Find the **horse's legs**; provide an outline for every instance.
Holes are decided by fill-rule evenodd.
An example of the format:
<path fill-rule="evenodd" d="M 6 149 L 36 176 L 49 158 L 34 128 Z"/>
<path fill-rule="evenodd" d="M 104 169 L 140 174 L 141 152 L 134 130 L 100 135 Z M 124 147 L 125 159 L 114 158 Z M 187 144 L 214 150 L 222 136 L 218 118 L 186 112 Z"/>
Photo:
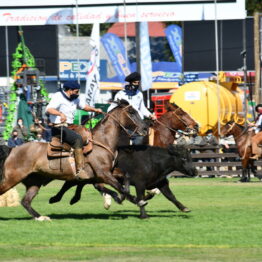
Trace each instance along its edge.
<path fill-rule="evenodd" d="M 164 196 L 173 203 L 175 204 L 177 208 L 181 210 L 183 212 L 190 212 L 190 210 L 182 204 L 182 203 L 177 200 L 175 196 L 172 192 L 169 187 L 169 183 L 167 179 L 166 179 L 162 181 L 158 184 L 158 187 Z"/>
<path fill-rule="evenodd" d="M 72 205 L 78 202 L 81 198 L 81 196 L 82 190 L 86 183 L 78 183 L 76 189 L 75 194 L 71 200 L 70 203 L 70 205 Z"/>
<path fill-rule="evenodd" d="M 247 158 L 245 158 L 241 160 L 242 164 L 242 176 L 240 180 L 238 181 L 243 182 L 248 182 L 248 163 L 249 159 Z"/>
<path fill-rule="evenodd" d="M 22 173 L 17 171 L 17 170 L 10 169 L 10 170 L 6 171 L 8 170 L 5 171 L 5 176 L 3 180 L 1 181 L 0 186 L 0 195 L 2 195 L 3 194 L 16 185 L 20 182 L 21 182 L 23 178 Z"/>
<path fill-rule="evenodd" d="M 72 187 L 76 185 L 81 182 L 71 180 L 73 181 L 66 181 L 63 185 L 59 192 L 54 196 L 49 199 L 49 202 L 50 204 L 55 203 L 60 201 L 65 193 Z"/>
<path fill-rule="evenodd" d="M 93 185 L 95 189 L 99 191 L 101 193 L 106 194 L 112 196 L 112 197 L 115 201 L 116 202 L 119 204 L 123 203 L 122 202 L 120 198 L 119 198 L 117 193 L 116 192 L 105 187 L 103 183 L 102 185 L 101 183 L 99 184 L 95 184 Z"/>
<path fill-rule="evenodd" d="M 149 217 L 146 212 L 145 207 L 145 205 L 148 203 L 144 201 L 145 193 L 145 186 L 141 184 L 136 184 L 135 186 L 137 197 L 137 201 L 140 208 L 140 216 L 138 216 L 142 219 L 148 218 Z M 140 205 L 139 205 L 140 203 L 145 203 Z"/>
<path fill-rule="evenodd" d="M 25 180 L 24 178 L 23 183 L 26 187 L 26 193 L 21 202 L 21 203 L 23 206 L 31 216 L 37 220 L 41 221 L 46 220 L 50 220 L 50 218 L 46 216 L 41 216 L 37 211 L 33 209 L 31 205 L 32 201 L 39 191 L 42 185 L 45 185 L 49 183 L 49 182 L 53 180 L 47 177 L 44 177 L 36 173 L 29 175 Z"/>
<path fill-rule="evenodd" d="M 33 199 L 37 194 L 40 189 L 41 186 L 34 185 L 32 186 L 28 186 L 26 189 L 26 193 L 21 202 L 21 203 L 23 206 L 27 211 L 33 218 L 39 218 L 41 215 L 36 211 L 32 208 L 31 203 Z"/>

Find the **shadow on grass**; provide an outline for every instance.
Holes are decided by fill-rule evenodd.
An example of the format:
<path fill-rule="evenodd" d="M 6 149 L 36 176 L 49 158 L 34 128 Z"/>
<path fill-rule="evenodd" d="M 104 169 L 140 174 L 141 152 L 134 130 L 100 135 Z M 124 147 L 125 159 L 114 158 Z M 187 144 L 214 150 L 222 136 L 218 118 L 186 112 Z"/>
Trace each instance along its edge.
<path fill-rule="evenodd" d="M 72 213 L 66 214 L 50 214 L 48 215 L 52 220 L 57 219 L 57 220 L 66 219 L 72 219 L 81 220 L 86 219 L 113 220 L 121 220 L 131 218 L 129 217 L 139 218 L 139 211 L 135 212 L 134 210 L 123 210 L 121 211 L 116 211 L 112 213 L 108 214 L 95 213 L 81 214 Z M 190 216 L 186 214 L 179 211 L 165 210 L 159 210 L 155 211 L 150 211 L 148 212 L 149 218 L 155 218 L 153 217 L 160 218 L 169 218 L 173 217 L 185 219 L 189 219 L 191 217 Z M 6 221 L 13 220 L 24 221 L 31 220 L 34 218 L 30 217 L 11 217 L 13 218 L 0 217 L 0 221 Z"/>

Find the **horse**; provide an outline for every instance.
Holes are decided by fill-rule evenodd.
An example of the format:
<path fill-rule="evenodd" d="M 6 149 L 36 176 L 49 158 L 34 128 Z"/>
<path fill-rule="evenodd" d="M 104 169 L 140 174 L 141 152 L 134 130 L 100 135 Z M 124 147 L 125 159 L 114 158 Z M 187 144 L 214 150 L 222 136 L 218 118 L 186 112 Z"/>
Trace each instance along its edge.
<path fill-rule="evenodd" d="M 172 104 L 166 101 L 165 103 L 165 107 L 167 111 L 156 121 L 152 124 L 150 120 L 146 124 L 151 126 L 154 131 L 154 139 L 153 146 L 166 147 L 169 145 L 174 143 L 176 132 L 183 132 L 189 135 L 193 135 L 197 134 L 199 126 L 197 122 L 187 113 L 181 108 L 175 104 Z M 49 203 L 55 203 L 61 200 L 66 191 L 68 191 L 72 186 L 77 186 L 75 194 L 71 200 L 69 204 L 73 204 L 80 200 L 82 188 L 87 183 L 83 182 L 72 181 L 68 182 L 65 182 L 59 192 L 54 196 L 50 198 Z M 130 139 L 126 134 L 127 133 L 122 131 L 121 136 L 119 140 L 118 146 L 124 146 L 129 145 Z M 100 187 L 96 187 L 100 192 L 111 195 L 117 203 L 117 201 L 114 191 L 107 190 L 107 192 L 104 191 L 104 188 L 99 186 Z M 104 200 L 104 206 L 107 210 L 110 207 L 111 199 L 107 196 Z M 155 194 L 150 193 L 144 198 L 147 200 L 152 198 Z M 148 136 L 144 141 L 145 144 L 148 144 Z"/>
<path fill-rule="evenodd" d="M 257 175 L 257 172 L 254 165 L 254 159 L 249 159 L 252 155 L 251 138 L 255 134 L 253 130 L 251 131 L 243 126 L 233 121 L 228 121 L 221 129 L 220 133 L 221 137 L 233 135 L 235 142 L 236 143 L 239 155 L 241 157 L 242 171 L 242 176 L 240 180 L 240 182 L 249 182 L 250 180 L 250 171 L 252 171 L 254 175 L 260 179 L 261 179 L 261 177 Z"/>
<path fill-rule="evenodd" d="M 167 111 L 158 119 L 153 123 L 152 128 L 154 131 L 154 135 L 153 146 L 166 147 L 169 145 L 174 143 L 176 132 L 182 132 L 188 135 L 196 135 L 198 132 L 199 126 L 197 122 L 186 112 L 182 108 L 175 104 L 172 104 L 168 102 L 165 102 L 165 107 Z"/>
<path fill-rule="evenodd" d="M 65 157 L 52 160 L 48 159 L 47 152 L 48 144 L 39 142 L 29 142 L 12 149 L 10 153 L 5 155 L 5 159 L 1 159 L 0 164 L 0 169 L 3 169 L 1 174 L 0 195 L 21 182 L 26 186 L 26 193 L 22 200 L 22 205 L 33 218 L 37 220 L 51 220 L 46 216 L 42 216 L 35 210 L 31 206 L 32 201 L 42 186 L 47 184 L 54 179 L 70 181 L 75 180 L 74 172 L 69 157 Z M 108 184 L 120 193 L 124 195 L 132 202 L 136 203 L 134 197 L 126 193 L 124 188 L 112 175 L 112 169 L 116 154 L 117 140 L 121 129 L 125 130 L 130 129 L 142 135 L 146 135 L 146 126 L 135 109 L 125 101 L 121 100 L 116 107 L 101 120 L 93 130 L 93 151 L 85 156 L 85 171 L 89 174 L 90 178 L 85 181 L 96 184 L 103 183 Z M 79 133 L 87 133 L 87 129 L 82 126 L 77 126 Z"/>

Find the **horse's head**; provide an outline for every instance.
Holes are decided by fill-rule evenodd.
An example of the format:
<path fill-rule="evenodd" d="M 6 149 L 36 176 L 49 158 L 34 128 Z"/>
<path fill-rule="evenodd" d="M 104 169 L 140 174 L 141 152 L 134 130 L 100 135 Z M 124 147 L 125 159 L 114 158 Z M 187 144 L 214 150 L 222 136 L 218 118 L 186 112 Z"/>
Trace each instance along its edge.
<path fill-rule="evenodd" d="M 236 122 L 232 121 L 230 121 L 226 123 L 220 130 L 220 136 L 222 137 L 226 137 L 234 134 L 235 129 L 237 126 Z"/>
<path fill-rule="evenodd" d="M 184 131 L 189 135 L 194 135 L 198 133 L 199 127 L 198 123 L 186 112 L 180 107 L 175 104 L 172 104 L 166 101 L 165 106 L 167 112 L 166 114 L 169 120 L 169 127 L 176 130 L 180 130 Z"/>
<path fill-rule="evenodd" d="M 147 126 L 142 119 L 137 111 L 125 100 L 121 99 L 122 100 L 117 101 L 117 106 L 113 110 L 109 112 L 109 115 L 118 122 L 121 127 L 126 131 L 128 130 L 132 132 L 132 134 L 136 133 L 140 135 L 145 136 L 147 133 Z"/>
<path fill-rule="evenodd" d="M 197 175 L 197 170 L 192 161 L 192 158 L 189 150 L 186 146 L 182 145 L 169 145 L 168 147 L 168 151 L 169 153 L 174 159 L 173 163 L 176 169 L 174 169 L 188 176 L 193 177 Z"/>

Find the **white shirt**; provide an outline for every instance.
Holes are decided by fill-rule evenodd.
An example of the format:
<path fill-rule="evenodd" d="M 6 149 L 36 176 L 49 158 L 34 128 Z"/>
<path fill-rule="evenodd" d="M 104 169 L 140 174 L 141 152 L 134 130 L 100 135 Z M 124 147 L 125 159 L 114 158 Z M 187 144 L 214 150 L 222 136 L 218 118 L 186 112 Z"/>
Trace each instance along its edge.
<path fill-rule="evenodd" d="M 260 114 L 255 124 L 256 125 L 255 130 L 256 135 L 258 133 L 261 131 L 262 121 L 262 114 Z"/>
<path fill-rule="evenodd" d="M 69 124 L 73 124 L 74 117 L 77 109 L 84 109 L 86 103 L 78 98 L 71 101 L 65 98 L 61 92 L 59 92 L 61 91 L 57 92 L 52 96 L 51 100 L 46 108 L 46 113 L 49 108 L 53 108 L 64 114 L 67 118 L 67 123 Z M 58 116 L 50 114 L 50 119 L 51 123 L 53 123 L 57 124 L 61 123 L 60 118 L 60 116 Z"/>
<path fill-rule="evenodd" d="M 136 95 L 132 96 L 128 96 L 125 92 L 124 90 L 120 90 L 115 96 L 114 100 L 117 101 L 119 98 L 119 100 L 123 99 L 127 101 L 135 110 L 137 110 L 141 118 L 148 117 L 152 114 L 151 113 L 145 106 L 144 103 L 143 96 L 142 92 L 138 91 Z M 109 106 L 109 107 L 107 111 L 109 112 L 117 106 L 117 104 L 113 103 Z"/>

